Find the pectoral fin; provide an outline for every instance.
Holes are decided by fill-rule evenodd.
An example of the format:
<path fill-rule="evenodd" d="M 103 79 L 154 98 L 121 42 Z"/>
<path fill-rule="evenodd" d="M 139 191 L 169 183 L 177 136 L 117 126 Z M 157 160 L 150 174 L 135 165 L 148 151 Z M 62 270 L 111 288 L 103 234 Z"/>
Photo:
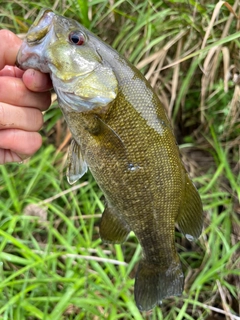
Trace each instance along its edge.
<path fill-rule="evenodd" d="M 128 164 L 127 159 L 128 159 L 127 150 L 123 141 L 116 131 L 109 125 L 107 124 L 105 120 L 101 118 L 99 109 L 93 110 L 94 111 L 82 113 L 82 121 L 84 129 L 90 134 L 95 141 L 99 148 L 104 152 L 110 156 L 114 153 L 117 159 L 126 160 L 126 165 Z"/>
<path fill-rule="evenodd" d="M 121 138 L 109 125 L 104 122 L 101 118 L 97 117 L 100 123 L 101 131 L 101 135 L 99 136 L 100 140 L 102 137 L 102 141 L 106 147 L 110 148 L 114 148 L 118 153 L 121 153 L 126 156 L 126 149 L 124 144 Z"/>
<path fill-rule="evenodd" d="M 72 140 L 68 153 L 68 160 L 67 179 L 70 185 L 74 183 L 78 180 L 87 172 L 88 168 L 86 163 L 83 158 L 79 145 L 77 144 L 75 140 Z"/>
<path fill-rule="evenodd" d="M 177 218 L 177 222 L 179 227 L 181 231 L 186 237 L 190 241 L 197 239 L 200 235 L 202 231 L 203 223 L 203 214 L 202 203 L 200 197 L 196 188 L 190 179 L 187 173 L 185 171 L 185 192 L 181 206 L 180 211 Z"/>
<path fill-rule="evenodd" d="M 100 231 L 99 229 L 100 236 L 103 242 L 108 243 L 112 243 L 117 244 L 125 242 L 130 231 L 130 229 L 126 222 L 115 212 L 114 208 L 107 206 L 106 207 L 103 213 L 100 224 Z"/>

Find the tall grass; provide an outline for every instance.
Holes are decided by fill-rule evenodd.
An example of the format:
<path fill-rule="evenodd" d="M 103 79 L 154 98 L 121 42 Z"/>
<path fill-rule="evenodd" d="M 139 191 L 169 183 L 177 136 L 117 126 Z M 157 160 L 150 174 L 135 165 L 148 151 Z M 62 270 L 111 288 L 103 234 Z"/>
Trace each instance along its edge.
<path fill-rule="evenodd" d="M 210 1 L 136 1 L 76 0 L 31 2 L 30 1 L 2 1 L 0 9 L 0 27 L 9 29 L 19 34 L 25 33 L 42 7 L 51 7 L 60 13 L 78 20 L 123 54 L 145 74 L 161 99 L 172 122 L 184 161 L 198 188 L 203 202 L 205 215 L 205 228 L 200 239 L 194 243 L 188 243 L 177 230 L 176 241 L 186 278 L 183 296 L 165 300 L 161 306 L 148 313 L 139 313 L 133 298 L 134 273 L 141 254 L 141 249 L 133 234 L 123 246 L 103 245 L 98 236 L 98 223 L 103 207 L 101 193 L 90 174 L 84 177 L 77 186 L 70 187 L 66 182 L 65 171 L 67 146 L 71 138 L 56 103 L 45 114 L 45 125 L 42 131 L 44 144 L 37 154 L 22 164 L 9 164 L 0 168 L 0 319 L 111 319 L 191 320 L 216 319 L 240 319 L 240 244 L 239 240 L 240 228 L 239 216 L 240 208 L 239 138 L 240 134 L 239 81 L 239 21 L 233 13 L 239 16 L 239 1 L 220 2 Z"/>

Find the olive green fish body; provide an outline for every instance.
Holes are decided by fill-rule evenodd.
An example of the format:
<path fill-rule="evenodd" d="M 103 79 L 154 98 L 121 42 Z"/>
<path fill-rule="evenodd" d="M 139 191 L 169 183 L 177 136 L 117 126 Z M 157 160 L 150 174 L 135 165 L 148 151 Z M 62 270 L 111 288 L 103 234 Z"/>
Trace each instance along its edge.
<path fill-rule="evenodd" d="M 161 105 L 144 78 L 138 74 L 135 87 L 131 88 L 132 76 L 137 73 L 123 63 L 119 63 L 119 68 L 125 75 L 125 79 L 118 79 L 119 85 L 123 87 L 105 115 L 99 115 L 96 111 L 81 115 L 82 127 L 88 128 L 82 130 L 82 134 L 72 131 L 76 141 L 79 145 L 83 156 L 97 182 L 103 191 L 110 206 L 115 208 L 115 212 L 125 220 L 130 228 L 138 237 L 143 249 L 149 245 L 156 248 L 156 239 L 161 240 L 158 247 L 167 246 L 166 241 L 169 237 L 168 254 L 163 260 L 176 258 L 174 242 L 174 223 L 176 219 L 183 194 L 183 186 L 185 177 L 177 146 L 169 122 Z M 154 254 L 146 251 L 144 256 L 151 256 L 154 262 L 158 254 L 160 258 L 163 250 L 155 250 Z M 73 112 L 67 115 L 63 110 L 68 121 L 71 125 L 79 115 Z M 148 239 L 148 228 L 154 235 L 153 239 Z M 95 128 L 100 127 L 99 132 L 92 134 L 95 122 Z M 131 94 L 134 98 L 126 98 Z M 159 232 L 160 228 L 166 231 Z M 126 76 L 130 71 L 127 80 Z"/>
<path fill-rule="evenodd" d="M 79 179 L 89 168 L 106 197 L 106 206 L 100 224 L 100 236 L 104 242 L 121 243 L 125 241 L 130 231 L 134 231 L 142 247 L 143 257 L 138 268 L 135 284 L 135 298 L 139 310 L 150 310 L 163 299 L 173 295 L 180 295 L 183 289 L 184 279 L 176 249 L 174 231 L 176 222 L 188 239 L 192 240 L 200 235 L 202 227 L 202 205 L 197 191 L 188 176 L 183 166 L 172 130 L 163 107 L 147 81 L 140 72 L 114 50 L 75 21 L 56 15 L 51 10 L 41 12 L 34 25 L 29 31 L 26 41 L 18 55 L 18 64 L 25 69 L 31 67 L 50 73 L 58 96 L 59 104 L 74 138 L 69 153 L 68 181 L 72 183 Z M 42 54 L 42 45 L 46 50 Z"/>

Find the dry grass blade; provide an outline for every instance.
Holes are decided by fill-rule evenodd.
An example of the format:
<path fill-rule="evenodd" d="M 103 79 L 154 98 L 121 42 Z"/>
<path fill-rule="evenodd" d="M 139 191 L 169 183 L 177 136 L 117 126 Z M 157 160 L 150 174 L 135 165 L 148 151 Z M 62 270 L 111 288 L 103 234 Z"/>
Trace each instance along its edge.
<path fill-rule="evenodd" d="M 230 134 L 233 129 L 235 125 L 239 120 L 240 116 L 240 104 L 239 100 L 240 96 L 240 85 L 236 85 L 234 89 L 234 91 L 232 99 L 229 105 L 229 112 L 225 120 L 225 125 L 228 125 L 228 129 L 225 134 L 226 136 L 230 135 Z M 239 141 L 237 141 L 237 146 L 239 143 Z"/>
<path fill-rule="evenodd" d="M 226 297 L 224 291 L 219 281 L 219 280 L 216 281 L 218 288 L 218 290 L 220 294 L 222 302 L 223 309 L 224 309 L 227 315 L 226 316 L 227 320 L 234 320 L 234 318 L 232 314 L 228 305 L 227 306 Z"/>
<path fill-rule="evenodd" d="M 143 68 L 144 67 L 150 63 L 152 62 L 154 63 L 157 59 L 158 61 L 157 65 L 161 59 L 163 52 L 162 54 L 163 49 L 164 51 L 168 51 L 172 46 L 187 34 L 187 32 L 188 31 L 184 30 L 179 33 L 170 41 L 162 48 L 157 52 L 156 52 L 151 55 L 150 55 L 139 62 L 136 67 L 139 69 Z M 148 71 L 149 75 L 148 77 L 146 76 L 147 80 L 150 77 L 154 70 L 152 70 L 150 74 Z"/>
<path fill-rule="evenodd" d="M 113 259 L 100 257 L 96 256 L 88 256 L 84 255 L 74 254 L 68 253 L 70 254 L 65 254 L 58 256 L 64 259 L 71 258 L 81 260 L 86 260 L 91 261 L 89 260 L 96 261 L 106 263 L 114 264 L 115 265 L 128 266 L 128 262 L 127 264 L 126 262 Z M 38 250 L 34 250 L 32 251 L 40 255 L 44 255 L 47 253 L 44 251 Z M 54 252 L 49 252 L 49 254 L 54 254 Z"/>
<path fill-rule="evenodd" d="M 220 314 L 222 314 L 226 316 L 231 316 L 232 318 L 230 319 L 235 320 L 240 320 L 240 317 L 238 316 L 233 315 L 230 313 L 226 312 L 226 311 L 219 308 L 214 307 L 204 304 L 203 303 L 203 307 L 210 310 Z"/>
<path fill-rule="evenodd" d="M 72 137 L 72 135 L 69 129 L 67 129 L 66 136 L 63 141 L 59 146 L 57 150 L 57 153 L 61 152 L 69 143 Z"/>
<path fill-rule="evenodd" d="M 223 62 L 224 76 L 224 91 L 227 92 L 228 92 L 228 84 L 229 78 L 230 62 L 230 56 L 229 49 L 226 47 L 222 47 Z"/>
<path fill-rule="evenodd" d="M 219 15 L 220 10 L 223 5 L 227 3 L 224 1 L 219 1 L 216 5 L 212 15 L 211 20 L 206 31 L 202 44 L 201 49 L 202 49 L 206 46 L 207 40 L 210 34 L 216 20 Z"/>
<path fill-rule="evenodd" d="M 177 94 L 178 84 L 179 76 L 180 64 L 177 64 L 174 68 L 172 82 L 171 94 L 171 98 L 168 110 L 168 115 L 170 119 L 171 117 L 173 108 Z M 183 39 L 181 38 L 178 43 L 177 48 L 175 59 L 176 60 L 178 60 L 182 49 Z"/>
<path fill-rule="evenodd" d="M 58 194 L 51 197 L 40 202 L 39 201 L 39 205 L 40 205 L 52 202 L 52 201 L 57 199 L 58 198 L 62 197 L 63 195 L 67 195 L 66 194 L 79 189 L 89 184 L 88 183 L 87 181 L 86 181 L 82 183 L 74 186 L 70 188 L 59 193 Z"/>
<path fill-rule="evenodd" d="M 204 118 L 205 100 L 208 90 L 213 86 L 215 77 L 217 76 L 217 70 L 219 62 L 219 55 L 221 51 L 221 45 L 210 49 L 204 61 L 203 68 L 202 84 L 201 97 L 201 103 L 200 107 L 201 113 L 201 122 L 204 122 Z M 238 7 L 239 3 L 239 0 L 236 0 L 233 7 L 224 1 L 219 1 L 216 5 L 210 22 L 205 34 L 202 44 L 201 49 L 205 48 L 208 38 L 214 26 L 215 21 L 219 14 L 221 8 L 224 4 L 228 8 L 231 13 L 222 32 L 221 39 L 225 38 L 227 35 L 232 22 L 233 18 L 238 16 L 235 14 L 233 14 Z M 223 52 L 225 55 L 225 67 L 227 67 L 226 48 Z M 226 71 L 224 78 L 227 78 L 228 72 L 229 71 L 223 70 Z M 227 87 L 225 81 L 225 90 Z"/>
<path fill-rule="evenodd" d="M 231 16 L 230 14 L 230 19 L 228 19 L 228 21 L 226 25 L 226 27 L 222 36 L 226 36 L 228 30 L 234 16 L 238 19 L 240 18 L 236 15 L 235 10 L 238 8 L 239 4 L 239 0 L 236 0 L 232 8 L 229 3 L 228 3 L 224 1 L 219 1 L 216 5 L 212 15 L 211 20 L 205 34 L 202 44 L 201 49 L 203 49 L 206 45 L 207 40 L 214 25 L 215 21 L 217 18 L 219 14 L 220 10 L 223 5 L 225 5 L 231 13 L 233 15 Z"/>
<path fill-rule="evenodd" d="M 70 257 L 71 258 L 78 259 L 91 260 L 101 262 L 108 263 L 116 265 L 126 266 L 128 265 L 127 263 L 123 261 L 119 261 L 114 259 L 105 258 L 94 256 L 89 256 L 74 254 L 65 254 L 67 255 L 62 255 L 63 259 L 64 257 L 65 259 Z"/>
<path fill-rule="evenodd" d="M 159 78 L 161 70 L 169 49 L 173 47 L 172 46 L 184 37 L 184 34 L 185 36 L 187 32 L 185 30 L 181 32 L 171 40 L 165 44 L 162 50 L 161 51 L 161 55 L 160 53 L 159 58 L 154 61 L 147 74 L 146 73 L 146 78 L 149 79 L 150 83 L 152 87 L 156 87 L 155 86 Z"/>
<path fill-rule="evenodd" d="M 27 205 L 24 209 L 24 215 L 34 216 L 38 217 L 40 222 L 45 223 L 43 222 L 47 222 L 47 208 L 42 205 L 44 205 L 53 201 L 71 192 L 79 189 L 89 184 L 88 183 L 87 181 L 86 181 L 82 183 L 72 187 L 57 194 L 49 198 L 42 201 L 37 204 L 31 203 Z M 93 217 L 92 214 L 91 217 Z"/>

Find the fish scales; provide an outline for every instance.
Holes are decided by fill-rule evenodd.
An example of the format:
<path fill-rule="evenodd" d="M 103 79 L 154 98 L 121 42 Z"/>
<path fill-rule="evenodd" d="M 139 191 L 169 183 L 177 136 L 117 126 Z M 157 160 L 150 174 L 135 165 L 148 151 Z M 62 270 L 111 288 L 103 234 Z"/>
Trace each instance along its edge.
<path fill-rule="evenodd" d="M 54 13 L 49 9 L 43 9 L 30 29 L 18 55 L 17 62 L 22 69 L 33 68 L 50 73 L 62 112 L 72 133 L 73 139 L 69 152 L 69 166 L 67 174 L 69 182 L 73 183 L 83 176 L 89 168 L 106 198 L 106 206 L 101 219 L 99 232 L 103 241 L 109 243 L 123 243 L 131 230 L 135 233 L 142 247 L 143 256 L 137 270 L 134 293 L 137 305 L 140 310 L 149 310 L 161 303 L 162 299 L 175 295 L 179 295 L 183 292 L 184 278 L 179 259 L 175 246 L 175 223 L 178 223 L 180 229 L 189 240 L 198 238 L 202 229 L 202 206 L 200 198 L 182 163 L 172 130 L 164 109 L 158 98 L 147 81 L 139 71 L 113 49 L 74 20 L 65 18 Z"/>

